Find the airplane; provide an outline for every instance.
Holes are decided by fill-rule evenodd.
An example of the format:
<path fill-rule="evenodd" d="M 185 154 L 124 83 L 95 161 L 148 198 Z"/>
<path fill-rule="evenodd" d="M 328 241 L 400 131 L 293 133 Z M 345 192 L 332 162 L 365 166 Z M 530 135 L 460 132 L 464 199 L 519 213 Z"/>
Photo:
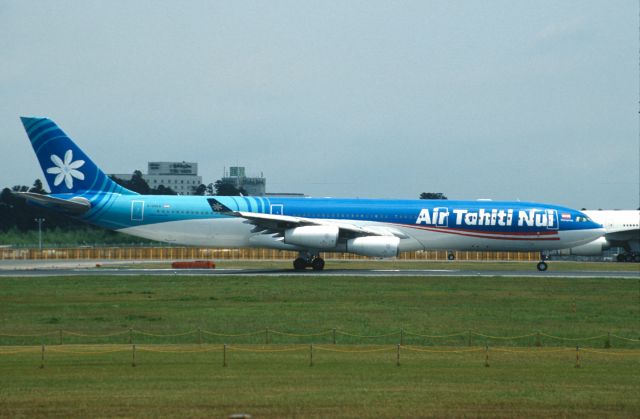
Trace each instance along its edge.
<path fill-rule="evenodd" d="M 127 189 L 112 180 L 49 118 L 21 117 L 22 122 L 43 172 L 51 193 L 46 195 L 24 192 L 19 193 L 28 203 L 58 211 L 88 223 L 139 237 L 176 244 L 226 248 L 266 248 L 296 251 L 300 253 L 293 263 L 294 270 L 323 270 L 325 263 L 319 252 L 345 252 L 377 258 L 393 258 L 402 252 L 432 249 L 492 251 L 541 251 L 541 261 L 537 265 L 537 270 L 544 271 L 548 268 L 542 252 L 584 245 L 603 235 L 605 230 L 581 211 L 555 205 L 507 201 L 399 200 L 244 196 L 177 196 L 141 195 Z"/>
<path fill-rule="evenodd" d="M 593 241 L 583 245 L 560 251 L 559 255 L 598 256 L 602 255 L 604 251 L 614 247 L 621 247 L 626 251 L 615 256 L 618 262 L 640 262 L 640 210 L 587 210 L 582 211 L 593 220 L 603 226 L 605 230 L 605 234 Z"/>

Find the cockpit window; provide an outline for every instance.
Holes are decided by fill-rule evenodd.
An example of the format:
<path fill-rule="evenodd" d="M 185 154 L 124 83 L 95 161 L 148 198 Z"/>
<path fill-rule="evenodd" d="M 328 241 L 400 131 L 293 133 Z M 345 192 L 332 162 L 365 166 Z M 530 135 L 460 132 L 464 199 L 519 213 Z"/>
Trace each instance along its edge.
<path fill-rule="evenodd" d="M 591 221 L 588 217 L 584 216 L 576 216 L 575 221 L 578 222 L 587 222 Z"/>

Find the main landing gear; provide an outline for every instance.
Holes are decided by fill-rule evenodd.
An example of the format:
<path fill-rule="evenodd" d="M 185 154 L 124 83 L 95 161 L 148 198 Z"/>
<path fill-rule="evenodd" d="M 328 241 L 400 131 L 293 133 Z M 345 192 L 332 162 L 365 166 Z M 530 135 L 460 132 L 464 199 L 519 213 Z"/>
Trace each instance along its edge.
<path fill-rule="evenodd" d="M 299 271 L 311 267 L 315 271 L 319 271 L 323 270 L 325 265 L 325 261 L 317 254 L 313 254 L 309 253 L 301 252 L 298 258 L 294 259 L 293 265 L 294 269 Z"/>
<path fill-rule="evenodd" d="M 616 260 L 619 262 L 640 262 L 640 253 L 632 252 L 626 253 L 628 252 L 623 252 L 625 253 L 621 253 L 616 256 Z"/>
<path fill-rule="evenodd" d="M 456 256 L 455 258 L 455 253 L 452 251 L 448 251 L 447 255 L 447 259 L 450 261 L 451 261 L 455 260 Z"/>

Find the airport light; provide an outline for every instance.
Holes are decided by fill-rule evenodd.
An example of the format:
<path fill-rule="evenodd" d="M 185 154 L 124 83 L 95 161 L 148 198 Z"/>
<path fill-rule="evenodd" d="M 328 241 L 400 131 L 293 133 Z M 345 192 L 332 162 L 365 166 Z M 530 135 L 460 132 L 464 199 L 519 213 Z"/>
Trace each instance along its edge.
<path fill-rule="evenodd" d="M 45 218 L 35 218 L 34 221 L 38 223 L 39 231 L 39 250 L 42 250 L 42 224 L 45 220 Z"/>

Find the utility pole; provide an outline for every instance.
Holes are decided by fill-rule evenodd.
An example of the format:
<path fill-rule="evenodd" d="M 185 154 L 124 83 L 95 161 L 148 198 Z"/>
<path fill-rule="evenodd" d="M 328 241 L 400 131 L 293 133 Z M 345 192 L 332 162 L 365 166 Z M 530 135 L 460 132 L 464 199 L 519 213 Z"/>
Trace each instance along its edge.
<path fill-rule="evenodd" d="M 39 229 L 39 250 L 42 250 L 42 224 L 45 220 L 45 218 L 35 218 L 34 221 L 38 223 Z"/>

